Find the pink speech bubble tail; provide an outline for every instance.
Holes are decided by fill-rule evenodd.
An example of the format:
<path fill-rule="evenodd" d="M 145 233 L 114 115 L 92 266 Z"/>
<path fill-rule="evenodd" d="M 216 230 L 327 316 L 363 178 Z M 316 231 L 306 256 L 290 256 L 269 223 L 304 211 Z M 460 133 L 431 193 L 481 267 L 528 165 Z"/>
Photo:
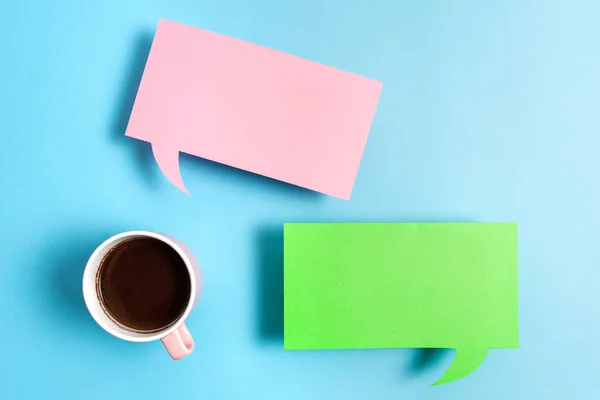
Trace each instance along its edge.
<path fill-rule="evenodd" d="M 160 144 L 152 143 L 152 150 L 156 161 L 160 169 L 167 179 L 175 186 L 185 193 L 189 195 L 189 193 L 185 186 L 181 177 L 179 162 L 179 151 L 171 147 Z"/>

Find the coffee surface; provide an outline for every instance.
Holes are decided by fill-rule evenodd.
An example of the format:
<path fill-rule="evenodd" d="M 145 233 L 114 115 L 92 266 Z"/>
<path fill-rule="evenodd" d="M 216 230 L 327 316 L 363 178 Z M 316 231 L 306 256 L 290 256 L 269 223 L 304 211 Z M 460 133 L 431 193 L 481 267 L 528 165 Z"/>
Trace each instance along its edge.
<path fill-rule="evenodd" d="M 159 331 L 176 321 L 183 313 L 189 301 L 191 289 L 190 277 L 185 263 L 176 251 L 167 244 L 154 238 L 135 238 L 124 241 L 111 250 L 105 257 L 99 269 L 97 282 L 99 297 L 108 315 L 129 330 L 148 332 Z"/>

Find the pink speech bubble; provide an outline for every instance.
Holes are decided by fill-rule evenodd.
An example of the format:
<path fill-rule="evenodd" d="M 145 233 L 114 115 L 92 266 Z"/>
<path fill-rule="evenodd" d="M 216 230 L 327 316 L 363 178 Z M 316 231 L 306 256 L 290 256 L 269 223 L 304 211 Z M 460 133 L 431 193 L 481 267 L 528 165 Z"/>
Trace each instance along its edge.
<path fill-rule="evenodd" d="M 125 135 L 151 143 L 155 159 L 164 175 L 177 187 L 187 193 L 179 168 L 179 152 L 183 152 L 341 198 L 349 200 L 382 87 L 380 82 L 271 49 L 208 31 L 161 19 L 158 26 Z"/>

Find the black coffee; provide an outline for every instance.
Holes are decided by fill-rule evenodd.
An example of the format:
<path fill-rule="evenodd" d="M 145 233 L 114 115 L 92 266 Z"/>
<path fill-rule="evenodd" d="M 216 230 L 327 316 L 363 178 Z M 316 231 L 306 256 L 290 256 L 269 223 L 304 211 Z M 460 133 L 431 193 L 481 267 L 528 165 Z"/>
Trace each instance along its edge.
<path fill-rule="evenodd" d="M 102 261 L 98 273 L 96 282 L 101 303 L 111 318 L 124 327 L 131 330 L 145 332 L 159 331 L 176 321 L 183 313 L 190 299 L 191 283 L 189 274 L 184 262 L 177 252 L 167 244 L 159 240 L 151 238 L 135 238 L 124 241 L 111 250 Z"/>

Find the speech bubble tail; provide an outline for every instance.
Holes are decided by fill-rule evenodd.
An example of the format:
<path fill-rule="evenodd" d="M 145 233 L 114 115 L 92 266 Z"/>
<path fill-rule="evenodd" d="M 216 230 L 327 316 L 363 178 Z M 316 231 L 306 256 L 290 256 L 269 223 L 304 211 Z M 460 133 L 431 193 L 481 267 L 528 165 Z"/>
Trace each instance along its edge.
<path fill-rule="evenodd" d="M 474 348 L 470 347 L 464 348 L 457 348 L 455 358 L 453 362 L 440 379 L 431 386 L 435 386 L 451 382 L 465 377 L 475 371 L 484 360 L 489 349 L 477 347 Z"/>
<path fill-rule="evenodd" d="M 189 195 L 189 193 L 185 186 L 181 177 L 179 162 L 179 151 L 168 146 L 152 143 L 152 150 L 156 161 L 160 169 L 167 179 L 175 186 L 185 193 Z"/>

